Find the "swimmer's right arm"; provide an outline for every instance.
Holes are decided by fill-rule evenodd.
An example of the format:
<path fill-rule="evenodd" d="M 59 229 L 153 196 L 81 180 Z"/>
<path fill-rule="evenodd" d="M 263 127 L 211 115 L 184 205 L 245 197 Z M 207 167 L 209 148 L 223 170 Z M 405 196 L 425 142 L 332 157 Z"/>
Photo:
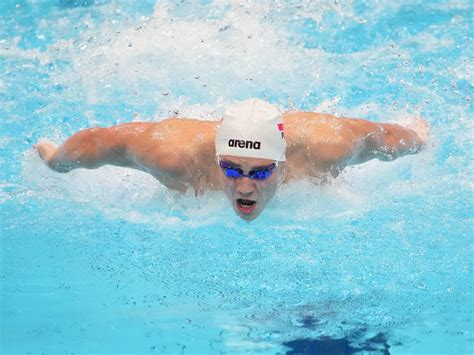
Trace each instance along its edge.
<path fill-rule="evenodd" d="M 52 143 L 48 142 L 40 142 L 34 146 L 42 159 L 50 168 L 58 172 L 64 173 L 78 168 L 95 169 L 107 164 L 144 170 L 134 160 L 133 154 L 130 154 L 128 147 L 130 142 L 133 138 L 130 134 L 130 130 L 138 128 L 142 128 L 148 124 L 135 123 L 126 125 L 117 126 L 106 128 L 93 128 L 82 130 L 76 133 L 58 147 Z"/>

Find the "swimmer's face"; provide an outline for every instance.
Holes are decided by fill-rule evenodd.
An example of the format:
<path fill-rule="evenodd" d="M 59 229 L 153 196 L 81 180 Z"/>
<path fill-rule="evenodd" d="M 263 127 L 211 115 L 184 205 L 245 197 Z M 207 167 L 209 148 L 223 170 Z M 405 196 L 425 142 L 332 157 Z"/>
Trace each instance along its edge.
<path fill-rule="evenodd" d="M 250 221 L 256 218 L 263 210 L 274 195 L 279 185 L 283 179 L 284 169 L 284 163 L 279 162 L 267 179 L 262 180 L 252 179 L 248 177 L 243 177 L 237 178 L 227 177 L 223 170 L 219 168 L 219 173 L 222 186 L 225 193 L 231 202 L 236 213 L 243 219 Z M 265 159 L 249 158 L 229 156 L 220 156 L 219 160 L 232 168 L 241 169 L 246 176 L 250 171 L 260 169 L 271 166 L 276 161 Z"/>

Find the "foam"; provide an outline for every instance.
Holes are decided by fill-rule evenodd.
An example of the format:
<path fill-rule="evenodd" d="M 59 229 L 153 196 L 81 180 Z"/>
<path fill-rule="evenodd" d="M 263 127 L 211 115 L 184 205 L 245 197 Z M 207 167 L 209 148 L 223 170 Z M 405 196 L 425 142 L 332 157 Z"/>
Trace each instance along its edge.
<path fill-rule="evenodd" d="M 139 224 L 145 224 L 158 229 L 171 227 L 175 229 L 209 225 L 217 222 L 228 203 L 221 193 L 208 192 L 198 199 L 191 190 L 184 194 L 168 190 L 148 174 L 131 169 L 108 166 L 93 170 L 78 169 L 66 174 L 57 173 L 46 167 L 34 150 L 30 150 L 25 153 L 22 163 L 23 174 L 35 197 L 42 199 L 66 199 L 72 202 L 88 205 L 104 214 L 108 218 L 121 220 Z"/>
<path fill-rule="evenodd" d="M 221 192 L 208 192 L 197 198 L 191 190 L 184 194 L 168 190 L 148 174 L 136 170 L 109 166 L 94 170 L 78 169 L 66 174 L 56 173 L 45 166 L 34 150 L 26 152 L 22 163 L 24 176 L 37 195 L 44 199 L 55 198 L 72 200 L 78 203 L 90 205 L 103 213 L 109 218 L 123 220 L 159 228 L 168 227 L 175 229 L 211 225 L 223 218 L 235 223 L 236 219 L 230 204 Z M 300 223 L 316 224 L 323 220 L 346 221 L 361 218 L 368 212 L 392 204 L 391 199 L 387 196 L 417 196 L 433 188 L 433 181 L 421 182 L 430 163 L 426 152 L 423 157 L 409 157 L 387 164 L 374 161 L 347 169 L 343 175 L 328 185 L 318 186 L 309 181 L 302 180 L 281 186 L 280 190 L 265 212 L 266 218 L 255 224 L 266 223 L 267 219 L 282 221 L 274 227 L 286 229 L 302 228 Z M 397 176 L 401 170 L 411 169 L 413 176 L 411 180 L 399 180 Z M 289 207 L 293 212 L 290 220 L 287 214 Z"/>
<path fill-rule="evenodd" d="M 264 6 L 257 6 L 251 14 L 243 7 L 235 5 L 220 18 L 211 20 L 173 18 L 168 5 L 157 6 L 153 15 L 139 26 L 122 29 L 118 33 L 112 32 L 109 24 L 105 22 L 99 30 L 93 26 L 93 31 L 84 33 L 82 41 L 69 41 L 61 40 L 51 46 L 47 54 L 56 59 L 65 59 L 70 61 L 73 70 L 55 73 L 55 80 L 69 86 L 80 84 L 89 104 L 113 100 L 117 90 L 128 95 L 133 92 L 143 100 L 159 101 L 160 105 L 176 98 L 183 89 L 185 95 L 197 98 L 202 102 L 214 102 L 246 92 L 245 97 L 251 93 L 258 94 L 262 87 L 287 87 L 286 92 L 303 89 L 302 81 L 317 80 L 317 72 L 298 75 L 298 79 L 289 81 L 285 78 L 295 77 L 294 67 L 310 63 L 299 51 L 288 51 L 287 44 L 280 29 L 273 27 L 269 21 L 262 20 L 266 15 Z M 324 59 L 321 54 L 310 58 L 313 65 L 324 66 Z M 103 36 L 96 35 L 104 32 Z"/>
<path fill-rule="evenodd" d="M 340 65 L 341 61 L 363 63 L 372 58 L 379 58 L 369 63 L 372 71 L 379 66 L 386 65 L 388 59 L 395 63 L 411 58 L 410 52 L 400 49 L 411 42 L 424 46 L 426 50 L 442 49 L 452 45 L 443 38 L 439 39 L 427 32 L 422 32 L 393 46 L 382 46 L 359 52 L 346 54 L 327 53 L 320 49 L 296 46 L 289 39 L 283 27 L 278 26 L 279 14 L 270 2 L 263 2 L 252 7 L 251 13 L 246 6 L 224 1 L 203 6 L 203 10 L 215 15 L 211 18 L 202 18 L 198 11 L 196 16 L 177 17 L 178 6 L 165 3 L 156 6 L 153 14 L 138 24 L 118 25 L 106 20 L 98 23 L 90 15 L 82 20 L 89 27 L 78 40 L 61 39 L 49 46 L 45 53 L 17 49 L 18 38 L 10 44 L 9 55 L 33 58 L 39 57 L 42 64 L 63 60 L 70 62 L 71 68 L 53 72 L 52 80 L 69 87 L 64 93 L 64 97 L 84 96 L 89 104 L 102 104 L 115 101 L 119 97 L 126 97 L 130 104 L 137 107 L 140 114 L 140 107 L 154 107 L 160 117 L 169 115 L 176 111 L 182 112 L 184 106 L 195 104 L 227 104 L 238 98 L 257 96 L 263 92 L 287 103 L 289 96 L 299 109 L 309 93 L 320 90 L 320 85 L 332 87 L 331 81 L 338 80 L 342 96 L 359 69 L 356 65 Z M 285 7 L 286 12 L 294 13 L 294 19 L 309 18 L 320 19 L 333 11 L 342 19 L 354 21 L 357 16 L 352 6 L 345 4 L 308 4 Z M 372 4 L 373 18 L 385 11 L 396 11 L 400 5 L 377 4 Z M 117 9 L 110 4 L 100 8 L 104 15 L 115 15 Z M 63 18 L 55 24 L 68 28 Z M 330 112 L 338 114 L 336 103 Z M 459 76 L 466 72 L 460 67 Z M 387 107 L 379 107 L 382 113 Z M 147 119 L 147 115 L 139 115 L 143 119 Z M 442 100 L 441 95 L 434 100 Z"/>

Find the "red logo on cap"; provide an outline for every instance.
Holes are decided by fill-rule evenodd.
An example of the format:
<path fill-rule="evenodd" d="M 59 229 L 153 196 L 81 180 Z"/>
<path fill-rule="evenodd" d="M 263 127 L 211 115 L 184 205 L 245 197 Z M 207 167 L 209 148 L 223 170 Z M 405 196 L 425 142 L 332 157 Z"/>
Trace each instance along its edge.
<path fill-rule="evenodd" d="M 284 138 L 284 128 L 283 123 L 279 123 L 278 126 L 278 128 L 281 133 L 282 138 Z"/>

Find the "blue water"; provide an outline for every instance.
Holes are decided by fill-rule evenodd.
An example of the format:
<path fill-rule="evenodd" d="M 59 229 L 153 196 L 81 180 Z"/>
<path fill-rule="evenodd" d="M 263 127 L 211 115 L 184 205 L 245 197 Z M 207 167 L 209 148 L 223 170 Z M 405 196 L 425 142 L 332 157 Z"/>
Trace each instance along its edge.
<path fill-rule="evenodd" d="M 46 0 L 0 1 L 0 352 L 5 353 L 124 353 L 291 353 L 473 353 L 473 195 L 472 186 L 473 88 L 472 2 L 423 1 L 291 2 L 260 1 L 255 4 L 220 1 L 184 2 L 168 1 Z M 113 167 L 59 174 L 46 169 L 30 146 L 44 137 L 59 143 L 79 129 L 135 121 L 157 121 L 170 116 L 216 119 L 232 101 L 255 96 L 269 100 L 287 110 L 311 110 L 345 116 L 403 123 L 419 115 L 430 123 L 432 139 L 424 152 L 389 163 L 375 161 L 348 169 L 329 186 L 318 187 L 304 181 L 285 186 L 257 220 L 249 224 L 236 217 L 221 192 L 209 192 L 200 198 L 170 192 L 145 173 Z"/>

